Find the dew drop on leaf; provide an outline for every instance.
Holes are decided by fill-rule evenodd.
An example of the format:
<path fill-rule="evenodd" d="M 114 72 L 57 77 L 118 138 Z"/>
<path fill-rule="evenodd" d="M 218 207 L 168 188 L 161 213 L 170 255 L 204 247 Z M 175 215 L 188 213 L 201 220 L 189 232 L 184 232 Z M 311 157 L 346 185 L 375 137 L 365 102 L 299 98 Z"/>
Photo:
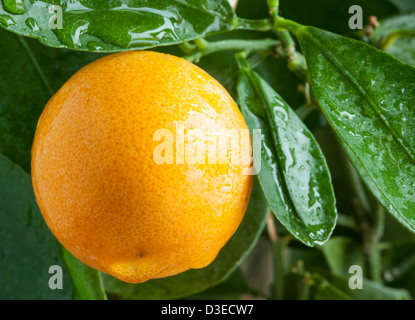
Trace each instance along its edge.
<path fill-rule="evenodd" d="M 0 24 L 5 27 L 8 27 L 16 24 L 15 22 L 10 16 L 6 15 L 0 15 Z"/>
<path fill-rule="evenodd" d="M 12 14 L 19 15 L 26 13 L 26 8 L 25 8 L 23 0 L 2 0 L 4 8 L 4 10 Z"/>
<path fill-rule="evenodd" d="M 31 31 L 35 32 L 41 30 L 37 22 L 34 18 L 30 17 L 25 20 L 26 27 L 27 25 L 28 29 L 29 27 Z"/>
<path fill-rule="evenodd" d="M 87 43 L 87 46 L 89 50 L 98 51 L 100 51 L 104 49 L 103 47 L 99 42 L 95 41 L 91 41 Z"/>

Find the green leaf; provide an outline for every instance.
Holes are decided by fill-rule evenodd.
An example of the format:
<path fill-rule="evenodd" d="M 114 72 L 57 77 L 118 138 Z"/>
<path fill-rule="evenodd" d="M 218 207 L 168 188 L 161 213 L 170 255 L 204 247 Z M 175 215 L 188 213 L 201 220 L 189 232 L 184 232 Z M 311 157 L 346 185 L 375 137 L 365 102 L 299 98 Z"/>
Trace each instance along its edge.
<path fill-rule="evenodd" d="M 241 224 L 235 233 L 229 241 L 222 249 L 217 257 L 212 264 L 202 269 L 194 269 L 168 278 L 150 280 L 140 284 L 129 284 L 116 279 L 108 275 L 104 275 L 104 285 L 108 293 L 119 298 L 130 299 L 174 299 L 184 297 L 202 291 L 223 281 L 238 267 L 252 249 L 261 233 L 265 225 L 267 215 L 269 211 L 266 202 L 256 181 L 255 180 L 249 204 L 246 212 Z"/>
<path fill-rule="evenodd" d="M 33 299 L 37 300 L 44 299 L 70 299 L 74 296 L 83 299 L 90 298 L 101 299 L 105 298 L 105 291 L 94 283 L 99 281 L 99 273 L 83 265 L 68 253 L 62 256 L 60 252 L 60 246 L 46 225 L 37 206 L 33 192 L 30 176 L 17 166 L 13 164 L 0 153 L 0 217 L 2 222 L 0 226 L 0 299 Z M 49 286 L 49 280 L 55 273 L 49 273 L 49 268 L 55 265 L 62 267 L 62 289 L 52 290 Z M 78 275 L 72 284 L 70 275 Z M 81 284 L 80 280 L 85 280 Z"/>
<path fill-rule="evenodd" d="M 90 0 L 80 1 L 49 0 L 29 1 L 8 0 L 0 3 L 0 26 L 18 34 L 36 38 L 48 46 L 69 48 L 81 50 L 108 52 L 132 49 L 142 49 L 179 43 L 217 33 L 235 29 L 238 25 L 239 21 L 227 0 L 176 0 L 172 1 L 162 0 L 145 1 L 141 0 L 122 0 L 107 2 Z M 57 24 L 60 11 L 62 15 L 62 25 Z"/>
<path fill-rule="evenodd" d="M 372 41 L 377 42 L 389 42 L 385 51 L 390 54 L 409 64 L 415 65 L 415 13 L 411 14 L 399 15 L 380 21 L 379 28 L 375 29 L 371 37 Z"/>
<path fill-rule="evenodd" d="M 415 120 L 415 68 L 403 63 L 389 55 L 373 47 L 358 41 L 337 35 L 312 27 L 301 27 L 294 30 L 299 40 L 307 61 L 313 90 L 318 101 L 328 121 L 346 148 L 351 160 L 363 179 L 378 199 L 393 216 L 409 229 L 415 232 L 415 212 L 414 208 L 415 194 L 415 128 L 412 124 Z"/>
<path fill-rule="evenodd" d="M 335 206 L 335 198 L 327 165 L 320 148 L 312 134 L 280 96 L 261 78 L 249 68 L 242 68 L 238 84 L 238 92 L 242 112 L 252 133 L 257 129 L 261 129 L 261 159 L 256 162 L 256 166 L 260 183 L 266 198 L 271 209 L 282 224 L 298 239 L 308 246 L 324 243 L 330 236 L 336 224 L 337 214 Z"/>

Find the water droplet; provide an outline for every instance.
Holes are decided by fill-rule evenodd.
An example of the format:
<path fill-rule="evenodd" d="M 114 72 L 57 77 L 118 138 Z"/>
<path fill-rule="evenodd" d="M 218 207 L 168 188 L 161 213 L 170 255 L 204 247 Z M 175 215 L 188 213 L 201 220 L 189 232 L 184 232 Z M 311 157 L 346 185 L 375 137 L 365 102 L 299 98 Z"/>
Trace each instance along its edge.
<path fill-rule="evenodd" d="M 74 25 L 73 30 L 74 30 L 71 34 L 72 41 L 74 46 L 76 47 L 80 47 L 81 46 L 81 42 L 80 38 L 83 34 L 87 32 L 89 24 L 89 22 L 84 20 L 80 20 Z"/>
<path fill-rule="evenodd" d="M 4 26 L 4 27 L 8 27 L 16 24 L 15 22 L 10 16 L 6 15 L 0 15 L 0 24 Z"/>
<path fill-rule="evenodd" d="M 340 111 L 340 115 L 343 117 L 345 117 L 349 119 L 350 120 L 354 118 L 356 116 L 352 114 L 350 114 L 350 113 L 346 111 L 342 111 L 341 113 Z"/>
<path fill-rule="evenodd" d="M 284 128 L 287 126 L 288 116 L 289 118 L 287 111 L 282 107 L 277 106 L 273 108 L 273 111 L 275 120 L 278 127 Z"/>
<path fill-rule="evenodd" d="M 130 10 L 132 9 L 141 15 L 150 16 L 155 20 L 153 21 L 159 21 L 159 26 L 151 30 L 147 30 L 138 32 L 134 30 L 129 32 L 130 37 L 130 41 L 127 47 L 139 47 L 145 45 L 157 45 L 161 43 L 164 38 L 174 40 L 180 39 L 176 32 L 178 25 L 177 25 L 179 18 L 175 13 L 168 11 L 142 7 L 136 8 L 131 7 Z M 113 9 L 114 10 L 124 10 L 124 5 Z"/>
<path fill-rule="evenodd" d="M 24 1 L 22 0 L 3 0 L 4 10 L 12 14 L 19 15 L 26 13 L 26 9 L 24 5 Z"/>
<path fill-rule="evenodd" d="M 89 50 L 96 51 L 102 51 L 104 49 L 102 45 L 99 42 L 95 41 L 91 41 L 87 43 L 87 48 L 88 46 Z"/>
<path fill-rule="evenodd" d="M 34 32 L 39 31 L 40 29 L 40 28 L 37 22 L 34 18 L 30 17 L 25 20 L 25 22 L 26 26 L 32 30 Z"/>

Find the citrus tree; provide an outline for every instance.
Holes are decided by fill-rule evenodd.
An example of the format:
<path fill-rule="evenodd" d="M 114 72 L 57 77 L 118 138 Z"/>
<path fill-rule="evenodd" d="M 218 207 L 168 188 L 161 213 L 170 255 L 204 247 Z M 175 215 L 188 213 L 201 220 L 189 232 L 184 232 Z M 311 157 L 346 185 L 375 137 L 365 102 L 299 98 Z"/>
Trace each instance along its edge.
<path fill-rule="evenodd" d="M 4 0 L 0 4 L 0 213 L 0 299 L 221 299 L 232 298 L 299 299 L 410 299 L 415 295 L 415 7 L 412 0 L 306 1 L 200 0 L 115 1 L 108 3 L 89 1 Z M 240 226 L 208 266 L 138 283 L 128 283 L 90 267 L 79 260 L 58 241 L 47 226 L 35 198 L 32 181 L 34 158 L 31 154 L 37 123 L 46 105 L 64 84 L 82 68 L 99 59 L 117 52 L 142 50 L 160 52 L 178 57 L 175 64 L 195 64 L 219 82 L 213 91 L 226 90 L 236 103 L 251 134 L 255 172 L 249 202 Z M 61 185 L 61 194 L 50 193 L 49 197 L 68 202 L 74 196 Z M 105 88 L 118 94 L 133 86 L 107 83 Z M 163 110 L 147 109 L 144 118 L 153 122 Z M 104 63 L 103 69 L 95 68 L 94 77 L 102 80 L 107 70 Z M 172 80 L 170 90 L 174 93 L 180 83 Z M 37 127 L 47 131 L 52 124 L 44 122 Z M 97 126 L 102 119 L 98 116 L 88 123 Z M 70 124 L 78 121 L 78 114 L 72 114 Z M 83 86 L 80 80 L 73 85 L 75 91 Z M 129 73 L 127 68 L 112 72 Z M 232 198 L 239 204 L 243 196 Z M 123 191 L 115 197 L 124 200 Z M 158 58 L 148 60 L 149 67 Z"/>

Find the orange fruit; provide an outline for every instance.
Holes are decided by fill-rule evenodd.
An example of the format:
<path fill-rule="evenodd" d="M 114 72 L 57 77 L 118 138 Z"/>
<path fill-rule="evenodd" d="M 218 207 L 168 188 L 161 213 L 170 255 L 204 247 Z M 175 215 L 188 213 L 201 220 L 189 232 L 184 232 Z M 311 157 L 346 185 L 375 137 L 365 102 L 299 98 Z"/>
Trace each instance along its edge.
<path fill-rule="evenodd" d="M 109 55 L 86 66 L 69 79 L 48 103 L 38 122 L 32 150 L 32 179 L 37 202 L 48 226 L 64 247 L 80 260 L 92 267 L 127 282 L 136 283 L 177 274 L 192 268 L 201 268 L 210 264 L 238 227 L 245 213 L 252 185 L 252 176 L 245 174 L 246 163 L 229 161 L 236 151 L 235 145 L 226 149 L 221 162 L 209 163 L 204 155 L 197 161 L 186 161 L 195 151 L 194 147 L 203 137 L 190 138 L 186 135 L 193 130 L 220 132 L 224 130 L 247 130 L 247 126 L 237 106 L 225 89 L 207 73 L 186 60 L 170 55 L 147 51 L 141 52 L 136 51 Z M 162 137 L 155 132 L 172 133 Z M 175 155 L 173 164 L 169 159 L 171 154 Z"/>

